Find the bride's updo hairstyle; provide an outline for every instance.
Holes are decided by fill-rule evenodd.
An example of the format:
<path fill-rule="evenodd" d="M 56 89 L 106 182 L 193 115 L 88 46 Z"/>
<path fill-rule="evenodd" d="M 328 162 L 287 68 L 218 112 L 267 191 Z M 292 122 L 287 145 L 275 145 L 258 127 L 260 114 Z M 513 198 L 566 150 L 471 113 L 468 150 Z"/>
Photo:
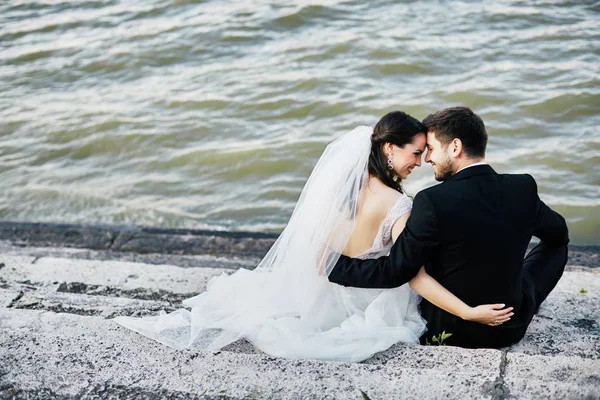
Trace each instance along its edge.
<path fill-rule="evenodd" d="M 413 117 L 401 111 L 392 111 L 381 118 L 374 127 L 371 139 L 371 152 L 369 157 L 368 170 L 369 174 L 378 178 L 386 185 L 402 193 L 401 179 L 394 171 L 387 168 L 387 162 L 388 156 L 384 153 L 383 147 L 385 143 L 391 143 L 402 148 L 407 144 L 412 142 L 417 135 L 422 134 L 426 134 L 427 130 L 421 122 Z"/>

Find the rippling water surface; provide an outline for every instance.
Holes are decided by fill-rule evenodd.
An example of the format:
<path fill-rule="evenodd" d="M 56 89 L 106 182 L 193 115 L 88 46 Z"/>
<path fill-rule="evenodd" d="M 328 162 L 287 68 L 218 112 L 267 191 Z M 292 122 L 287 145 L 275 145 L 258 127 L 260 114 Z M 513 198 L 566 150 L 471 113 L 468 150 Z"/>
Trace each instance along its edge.
<path fill-rule="evenodd" d="M 537 178 L 541 198 L 568 218 L 573 243 L 600 243 L 600 4 L 594 1 L 372 1 L 190 1 L 179 0 L 73 1 L 5 1 L 0 6 L 0 219 L 102 223 L 265 231 L 281 231 L 309 174 L 328 141 L 360 124 L 372 125 L 387 111 L 400 108 L 419 118 L 449 105 L 469 105 L 484 118 L 490 135 L 488 161 L 500 172 L 529 172 Z M 429 165 L 416 170 L 404 185 L 411 194 L 434 183 Z"/>

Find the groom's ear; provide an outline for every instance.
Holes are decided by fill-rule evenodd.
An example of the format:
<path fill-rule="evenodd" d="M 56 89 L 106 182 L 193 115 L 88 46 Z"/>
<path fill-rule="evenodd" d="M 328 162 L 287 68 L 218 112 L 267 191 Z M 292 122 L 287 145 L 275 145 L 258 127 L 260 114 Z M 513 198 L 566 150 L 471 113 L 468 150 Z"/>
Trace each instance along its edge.
<path fill-rule="evenodd" d="M 461 140 L 457 138 L 454 138 L 450 143 L 448 147 L 448 149 L 449 153 L 452 158 L 456 158 L 460 156 L 463 152 L 463 145 Z"/>

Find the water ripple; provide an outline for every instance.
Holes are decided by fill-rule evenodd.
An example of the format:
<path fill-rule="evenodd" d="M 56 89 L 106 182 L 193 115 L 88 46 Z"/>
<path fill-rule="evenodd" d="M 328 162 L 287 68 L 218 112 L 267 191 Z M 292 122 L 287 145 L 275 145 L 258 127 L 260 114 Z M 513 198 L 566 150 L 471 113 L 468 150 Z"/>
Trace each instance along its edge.
<path fill-rule="evenodd" d="M 440 108 L 460 104 L 471 106 L 485 119 L 490 135 L 488 159 L 499 172 L 529 172 L 537 178 L 541 197 L 567 217 L 575 243 L 600 243 L 600 99 L 598 3 L 593 1 L 469 2 L 458 1 L 382 2 L 291 0 L 255 2 L 236 0 L 226 3 L 181 0 L 50 2 L 40 1 L 0 3 L 0 174 L 4 189 L 0 197 L 0 217 L 7 219 L 120 223 L 226 229 L 281 230 L 304 183 L 327 142 L 358 124 L 373 125 L 383 113 L 401 108 L 420 118 Z M 404 186 L 413 194 L 434 183 L 428 166 L 416 170 Z"/>

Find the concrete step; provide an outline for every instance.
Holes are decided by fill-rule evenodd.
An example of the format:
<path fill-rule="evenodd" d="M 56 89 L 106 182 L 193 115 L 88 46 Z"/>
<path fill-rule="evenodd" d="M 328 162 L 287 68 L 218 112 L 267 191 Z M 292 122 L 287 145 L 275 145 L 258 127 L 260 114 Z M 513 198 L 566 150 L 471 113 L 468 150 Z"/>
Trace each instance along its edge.
<path fill-rule="evenodd" d="M 5 265 L 0 271 L 0 282 L 3 286 L 2 302 L 14 308 L 33 309 L 88 315 L 97 315 L 109 318 L 118 315 L 147 315 L 162 309 L 168 312 L 181 307 L 181 301 L 205 290 L 207 282 L 213 277 L 231 271 L 223 268 L 185 268 L 169 265 L 158 265 L 116 261 L 102 261 L 44 257 L 39 258 L 1 255 L 0 262 Z M 546 355 L 561 354 L 600 359 L 600 270 L 587 268 L 569 267 L 556 288 L 542 306 L 539 313 L 534 319 L 524 340 L 511 348 L 516 352 Z M 20 299 L 13 301 L 20 292 Z M 559 338 L 569 338 L 568 342 Z"/>
<path fill-rule="evenodd" d="M 139 316 L 154 315 L 158 314 L 161 310 L 168 312 L 174 311 L 179 307 L 165 301 L 141 300 L 118 297 L 110 297 L 78 294 L 42 291 L 37 289 L 36 291 L 26 291 L 14 298 L 12 302 L 8 308 L 19 309 L 40 310 L 81 315 L 100 316 L 104 318 L 113 318 L 117 316 Z"/>
<path fill-rule="evenodd" d="M 513 354 L 491 349 L 467 350 L 458 348 L 398 345 L 365 363 L 356 364 L 284 360 L 263 355 L 228 352 L 211 353 L 189 350 L 180 351 L 163 346 L 120 327 L 108 320 L 98 317 L 29 310 L 0 309 L 0 345 L 3 350 L 0 360 L 2 381 L 6 390 L 24 398 L 46 393 L 56 397 L 78 398 L 100 396 L 109 389 L 113 396 L 119 392 L 119 398 L 134 398 L 143 393 L 154 393 L 157 399 L 176 395 L 180 398 L 193 398 L 225 395 L 229 398 L 276 398 L 288 399 L 311 398 L 360 399 L 360 389 L 374 399 L 407 398 L 492 398 L 507 397 L 512 393 L 529 394 L 522 397 L 573 398 L 592 398 L 596 394 L 600 368 L 600 361 L 574 357 Z"/>
<path fill-rule="evenodd" d="M 242 268 L 253 269 L 262 258 L 252 254 L 241 254 L 222 256 L 206 254 L 192 254 L 139 253 L 126 251 L 106 250 L 97 250 L 85 248 L 61 247 L 41 247 L 28 245 L 24 247 L 5 240 L 0 240 L 0 254 L 9 256 L 32 257 L 37 258 L 44 257 L 67 258 L 84 260 L 125 261 L 148 264 L 165 265 L 174 265 L 182 267 L 208 267 L 235 270 Z"/>
<path fill-rule="evenodd" d="M 124 226 L 98 224 L 94 225 L 64 224 L 31 222 L 0 221 L 0 239 L 6 241 L 23 246 L 67 247 L 142 253 L 181 254 L 218 254 L 232 256 L 237 254 L 252 255 L 262 257 L 275 241 L 278 235 L 269 233 L 247 232 L 212 231 L 192 229 L 177 229 L 154 227 Z"/>
<path fill-rule="evenodd" d="M 567 270 L 553 291 L 542 305 L 531 323 L 523 340 L 517 344 L 511 347 L 511 352 L 527 354 L 574 356 L 585 358 L 600 359 L 600 271 L 596 269 L 583 269 L 574 267 Z"/>
<path fill-rule="evenodd" d="M 62 283 L 82 283 L 81 290 L 96 290 L 98 286 L 117 288 L 123 291 L 133 291 L 137 289 L 147 289 L 151 291 L 165 291 L 163 292 L 193 294 L 204 290 L 208 281 L 212 277 L 232 271 L 230 269 L 205 267 L 201 268 L 186 268 L 169 265 L 159 265 L 117 261 L 103 261 L 48 257 L 27 257 L 4 255 L 0 255 L 0 262 L 5 265 L 0 271 L 0 279 L 9 282 L 26 283 L 39 286 L 47 286 L 58 285 Z M 74 287 L 67 288 L 63 290 L 78 290 Z"/>
<path fill-rule="evenodd" d="M 263 354 L 242 340 L 217 353 L 171 349 L 119 326 L 107 319 L 117 315 L 145 315 L 181 307 L 180 300 L 202 291 L 211 277 L 232 270 L 227 268 L 190 268 L 109 260 L 104 261 L 40 256 L 1 255 L 0 260 L 0 377 L 0 398 L 166 398 L 310 398 L 361 399 L 360 389 L 372 399 L 413 398 L 598 398 L 600 379 L 600 270 L 570 266 L 555 290 L 544 304 L 521 343 L 502 350 L 397 345 L 360 364 L 284 360 Z"/>

